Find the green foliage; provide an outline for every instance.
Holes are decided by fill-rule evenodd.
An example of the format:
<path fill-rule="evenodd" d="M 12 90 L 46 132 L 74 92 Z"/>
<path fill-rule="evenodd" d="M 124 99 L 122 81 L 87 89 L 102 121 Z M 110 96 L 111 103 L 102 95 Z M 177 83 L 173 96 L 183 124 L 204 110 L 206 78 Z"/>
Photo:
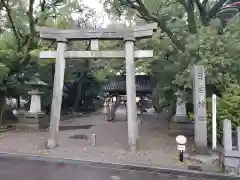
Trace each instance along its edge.
<path fill-rule="evenodd" d="M 154 78 L 154 82 L 156 86 L 153 93 L 155 105 L 160 109 L 170 106 L 174 103 L 177 96 L 180 96 L 191 104 L 192 100 L 192 82 L 191 69 L 194 64 L 202 64 L 206 66 L 207 80 L 206 78 L 207 87 L 211 86 L 221 93 L 226 92 L 226 87 L 230 87 L 231 84 L 239 84 L 240 78 L 240 66 L 239 62 L 240 40 L 240 25 L 238 17 L 225 29 L 224 33 L 220 34 L 218 30 L 218 26 L 213 27 L 214 21 L 210 21 L 210 9 L 215 5 L 217 1 L 210 4 L 199 6 L 199 0 L 194 1 L 154 0 L 143 1 L 119 0 L 103 0 L 105 9 L 111 18 L 119 20 L 112 24 L 113 27 L 132 25 L 136 23 L 140 23 L 158 22 L 159 29 L 154 35 L 152 39 L 137 41 L 136 44 L 137 49 L 154 49 L 155 58 L 151 59 L 141 59 L 136 62 L 137 70 L 149 74 Z M 25 0 L 21 1 L 11 0 L 6 1 L 1 0 L 1 18 L 2 18 L 0 40 L 0 90 L 5 92 L 9 96 L 13 96 L 26 95 L 27 89 L 24 84 L 28 80 L 37 72 L 42 80 L 50 86 L 44 88 L 44 103 L 51 99 L 54 68 L 55 61 L 51 59 L 45 60 L 39 60 L 39 52 L 44 49 L 56 49 L 56 44 L 42 41 L 39 40 L 35 29 L 37 25 L 61 28 L 61 29 L 74 27 L 81 28 L 91 28 L 98 27 L 96 17 L 96 12 L 82 4 L 82 1 L 73 0 L 35 1 L 35 5 L 31 4 L 32 0 Z M 66 66 L 65 81 L 70 83 L 77 84 L 76 92 L 81 91 L 79 98 L 75 98 L 77 102 L 86 96 L 95 96 L 99 88 L 99 82 L 103 82 L 106 77 L 116 74 L 118 72 L 125 73 L 125 67 L 124 60 L 121 61 L 113 59 L 109 60 L 88 60 L 75 61 L 73 65 L 70 61 Z M 106 50 L 113 49 L 123 49 L 123 42 L 114 42 L 104 41 L 100 43 L 100 48 Z M 82 41 L 80 42 L 69 42 L 69 49 L 74 50 L 82 49 L 86 51 L 89 46 L 89 41 Z M 80 82 L 80 78 L 72 74 L 86 73 L 92 76 L 87 76 L 85 80 Z M 221 101 L 228 102 L 225 94 L 219 101 L 222 106 L 228 106 Z M 180 89 L 184 90 L 188 93 L 179 94 L 175 93 Z M 72 13 L 79 18 L 77 24 L 72 17 Z M 208 94 L 213 94 L 210 90 Z M 86 91 L 85 95 L 82 91 Z"/>
<path fill-rule="evenodd" d="M 206 81 L 207 87 L 211 87 L 207 94 L 210 95 L 213 93 L 212 88 L 222 94 L 230 84 L 239 83 L 240 78 L 239 65 L 240 27 L 239 18 L 235 18 L 223 33 L 219 33 L 219 24 L 217 20 L 212 20 L 216 11 L 215 6 L 219 7 L 226 1 L 185 1 L 181 0 L 177 1 L 172 0 L 168 1 L 164 0 L 160 1 L 154 0 L 143 1 L 119 0 L 105 0 L 105 8 L 110 15 L 124 18 L 127 16 L 135 16 L 126 18 L 131 19 L 135 19 L 136 23 L 140 18 L 146 23 L 153 22 L 157 22 L 160 30 L 155 34 L 151 40 L 144 40 L 137 44 L 137 48 L 144 49 L 154 49 L 155 55 L 155 59 L 146 66 L 146 71 L 153 76 L 156 82 L 156 87 L 154 91 L 154 101 L 159 108 L 171 105 L 176 97 L 176 92 L 180 89 L 184 90 L 188 93 L 180 95 L 191 104 L 192 102 L 192 68 L 194 64 L 201 64 L 205 65 L 207 74 Z M 133 13 L 125 13 L 128 11 Z"/>
<path fill-rule="evenodd" d="M 32 0 L 14 1 L 16 0 L 2 0 L 0 1 L 1 22 L 0 29 L 5 31 L 0 31 L 0 91 L 2 96 L 16 97 L 20 96 L 27 97 L 27 91 L 32 87 L 26 86 L 25 82 L 32 79 L 34 74 L 37 73 L 40 75 L 40 79 L 48 84 L 48 86 L 43 88 L 44 93 L 43 98 L 43 104 L 47 105 L 51 103 L 52 89 L 54 69 L 55 60 L 50 59 L 48 60 L 39 60 L 39 52 L 48 49 L 56 49 L 56 44 L 51 42 L 39 41 L 38 35 L 36 32 L 36 26 L 47 26 L 59 28 L 70 28 L 74 26 L 85 27 L 86 20 L 90 21 L 95 15 L 93 10 L 83 5 L 81 1 L 73 0 L 36 1 Z M 73 67 L 67 67 L 66 78 L 67 81 L 76 80 L 71 76 L 73 72 L 85 71 L 92 67 L 90 67 L 81 62 Z M 88 43 L 84 42 L 78 43 L 70 44 L 71 49 L 74 45 L 76 49 L 83 48 Z M 72 16 L 73 12 L 75 17 L 79 17 L 79 23 L 77 24 L 73 21 Z M 0 112 L 1 113 L 3 105 L 0 102 Z M 87 94 L 92 93 L 90 90 Z"/>
<path fill-rule="evenodd" d="M 9 71 L 8 67 L 2 63 L 0 63 L 0 83 L 2 84 L 4 79 L 6 78 Z"/>
<path fill-rule="evenodd" d="M 217 98 L 217 135 L 219 139 L 222 139 L 222 127 L 222 121 L 226 119 L 231 120 L 233 129 L 234 131 L 236 128 L 236 127 L 240 126 L 240 110 L 239 112 L 240 106 L 240 86 L 236 84 L 231 84 L 223 94 L 222 96 Z M 208 129 L 208 133 L 210 137 L 211 135 L 212 129 L 212 102 L 211 98 L 208 98 L 207 101 L 207 109 Z"/>

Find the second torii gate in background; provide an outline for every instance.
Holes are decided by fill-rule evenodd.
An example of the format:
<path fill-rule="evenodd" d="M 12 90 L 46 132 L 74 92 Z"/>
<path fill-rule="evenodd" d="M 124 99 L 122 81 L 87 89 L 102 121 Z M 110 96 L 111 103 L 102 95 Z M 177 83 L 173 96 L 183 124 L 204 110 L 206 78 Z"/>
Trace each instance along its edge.
<path fill-rule="evenodd" d="M 101 28 L 97 29 L 88 29 L 84 30 L 78 29 L 67 29 L 63 30 L 44 27 L 38 27 L 36 31 L 40 32 L 40 36 L 42 39 L 51 40 L 51 41 L 56 40 L 57 42 L 57 51 L 45 51 L 40 53 L 40 58 L 47 59 L 52 58 L 56 58 L 54 81 L 50 123 L 51 139 L 48 140 L 48 144 L 49 148 L 54 148 L 57 144 L 57 135 L 59 131 L 59 126 L 61 109 L 62 97 L 62 93 L 64 80 L 65 64 L 65 59 L 87 58 L 91 59 L 96 58 L 108 59 L 107 58 L 125 58 L 126 62 L 126 78 L 127 94 L 128 128 L 128 134 L 129 146 L 131 150 L 137 150 L 138 134 L 138 128 L 136 104 L 135 70 L 134 58 L 140 58 L 153 57 L 153 50 L 141 50 L 135 51 L 134 43 L 136 39 L 140 39 L 152 37 L 153 31 L 157 29 L 157 25 L 158 24 L 154 23 L 139 27 L 131 29 L 125 28 L 124 30 L 112 29 L 105 29 Z M 123 40 L 125 45 L 125 51 L 99 51 L 99 40 Z M 66 46 L 68 41 L 75 41 L 78 40 L 91 40 L 91 51 L 66 51 Z"/>

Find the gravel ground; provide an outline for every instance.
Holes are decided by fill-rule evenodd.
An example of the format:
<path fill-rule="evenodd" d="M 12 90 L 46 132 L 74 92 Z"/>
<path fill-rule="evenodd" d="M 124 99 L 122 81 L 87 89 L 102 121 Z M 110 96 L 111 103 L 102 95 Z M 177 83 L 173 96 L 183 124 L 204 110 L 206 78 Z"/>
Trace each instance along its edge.
<path fill-rule="evenodd" d="M 59 142 L 60 146 L 54 149 L 50 150 L 44 148 L 44 144 L 49 137 L 49 132 L 27 132 L 15 131 L 4 133 L 0 139 L 0 152 L 15 153 L 46 156 L 49 157 L 54 157 L 104 162 L 138 165 L 153 167 L 161 167 L 186 169 L 185 164 L 178 161 L 177 156 L 175 137 L 168 135 L 167 130 L 166 113 L 159 116 L 153 115 L 145 115 L 143 118 L 143 123 L 139 125 L 139 152 L 130 152 L 128 149 L 127 124 L 123 119 L 115 122 L 107 122 L 104 115 L 100 114 L 95 114 L 95 115 L 68 120 L 61 123 L 61 126 L 70 127 L 79 127 L 85 125 L 94 125 L 89 129 L 79 129 L 63 131 L 60 131 L 59 136 Z M 89 140 L 68 138 L 75 135 L 84 135 L 90 138 Z M 92 146 L 92 143 L 90 139 L 93 133 L 96 134 L 96 146 Z M 188 150 L 192 148 L 191 138 L 188 142 Z"/>

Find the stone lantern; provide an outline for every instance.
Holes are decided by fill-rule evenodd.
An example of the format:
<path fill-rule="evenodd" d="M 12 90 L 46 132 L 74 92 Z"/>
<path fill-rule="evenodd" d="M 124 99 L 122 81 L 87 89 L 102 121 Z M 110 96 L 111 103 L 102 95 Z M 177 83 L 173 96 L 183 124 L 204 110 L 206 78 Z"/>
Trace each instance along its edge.
<path fill-rule="evenodd" d="M 169 124 L 169 133 L 171 134 L 175 134 L 179 135 L 180 134 L 189 135 L 193 135 L 194 133 L 194 125 L 193 121 L 191 121 L 187 115 L 186 108 L 186 102 L 179 96 L 178 98 L 177 96 L 176 108 L 176 112 L 174 116 L 172 118 Z M 179 94 L 180 94 L 184 93 L 180 91 Z"/>
<path fill-rule="evenodd" d="M 30 106 L 29 111 L 25 113 L 25 118 L 23 122 L 20 124 L 25 124 L 27 128 L 32 129 L 43 129 L 43 125 L 41 124 L 47 124 L 43 122 L 45 118 L 45 114 L 41 109 L 41 95 L 44 93 L 39 91 L 40 88 L 47 85 L 47 84 L 42 81 L 41 82 L 37 76 L 36 75 L 35 79 L 28 82 L 26 84 L 31 86 L 32 88 L 32 90 L 27 93 L 31 96 L 30 101 Z"/>

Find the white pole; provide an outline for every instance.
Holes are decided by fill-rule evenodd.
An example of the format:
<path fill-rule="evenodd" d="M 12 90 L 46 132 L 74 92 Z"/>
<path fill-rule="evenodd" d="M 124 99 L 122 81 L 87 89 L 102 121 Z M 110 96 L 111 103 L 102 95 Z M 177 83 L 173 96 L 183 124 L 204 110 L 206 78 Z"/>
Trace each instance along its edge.
<path fill-rule="evenodd" d="M 96 134 L 92 134 L 92 146 L 95 146 L 96 144 Z"/>
<path fill-rule="evenodd" d="M 217 129 L 216 116 L 216 112 L 217 114 L 216 109 L 216 96 L 214 93 L 212 96 L 212 150 L 216 150 L 217 146 Z"/>

